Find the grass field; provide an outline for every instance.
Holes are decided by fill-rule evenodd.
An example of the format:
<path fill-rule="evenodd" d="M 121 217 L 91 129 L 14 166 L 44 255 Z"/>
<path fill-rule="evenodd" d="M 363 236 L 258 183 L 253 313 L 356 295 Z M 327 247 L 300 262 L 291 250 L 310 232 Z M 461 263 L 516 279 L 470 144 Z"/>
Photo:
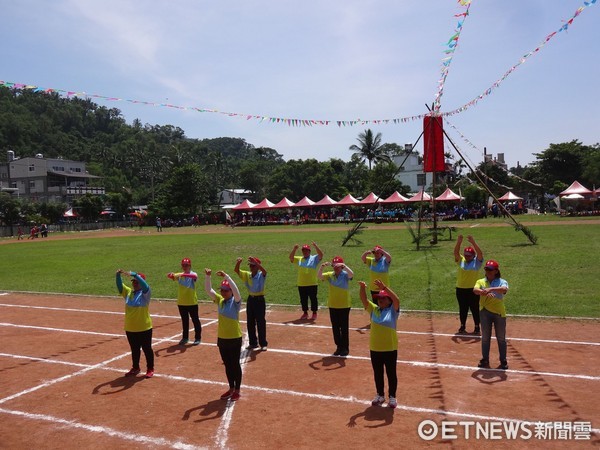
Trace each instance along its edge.
<path fill-rule="evenodd" d="M 125 237 L 86 238 L 21 241 L 11 240 L 0 247 L 0 289 L 7 290 L 103 295 L 116 295 L 114 275 L 117 268 L 145 272 L 152 288 L 154 298 L 175 299 L 177 285 L 166 277 L 167 272 L 179 270 L 181 257 L 191 257 L 195 271 L 201 274 L 204 267 L 225 270 L 233 276 L 236 257 L 258 256 L 269 273 L 266 298 L 268 303 L 297 305 L 296 270 L 287 258 L 294 244 L 317 242 L 328 260 L 339 254 L 355 272 L 355 280 L 368 280 L 368 271 L 359 258 L 363 251 L 377 244 L 385 247 L 392 254 L 391 285 L 401 297 L 401 309 L 457 311 L 454 289 L 456 269 L 453 259 L 454 240 L 440 240 L 437 246 L 425 245 L 417 252 L 407 228 L 382 225 L 368 225 L 358 237 L 363 244 L 340 246 L 349 226 L 343 225 L 294 227 L 290 226 L 244 228 L 207 227 L 166 230 L 159 234 L 149 227 L 142 232 L 133 230 Z M 600 250 L 600 225 L 585 219 L 561 224 L 560 218 L 532 216 L 522 222 L 534 220 L 543 224 L 529 226 L 539 240 L 537 245 L 531 245 L 525 236 L 512 227 L 493 220 L 453 223 L 463 235 L 472 234 L 483 249 L 485 258 L 499 261 L 502 274 L 511 287 L 506 299 L 508 313 L 580 317 L 600 317 L 600 297 L 597 292 L 599 268 L 595 263 Z M 326 304 L 327 286 L 321 283 L 319 294 L 320 304 Z M 352 290 L 353 306 L 359 307 L 358 290 Z M 198 289 L 200 299 L 206 299 L 201 282 Z"/>

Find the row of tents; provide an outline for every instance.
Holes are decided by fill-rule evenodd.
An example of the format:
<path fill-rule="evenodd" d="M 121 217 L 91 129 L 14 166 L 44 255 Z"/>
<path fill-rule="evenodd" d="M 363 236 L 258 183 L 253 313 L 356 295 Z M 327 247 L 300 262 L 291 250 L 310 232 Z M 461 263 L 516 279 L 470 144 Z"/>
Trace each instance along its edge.
<path fill-rule="evenodd" d="M 559 193 L 559 197 L 563 199 L 572 200 L 579 200 L 584 199 L 595 200 L 600 194 L 600 188 L 592 190 L 587 188 L 577 181 L 574 181 L 568 188 L 563 191 Z"/>
<path fill-rule="evenodd" d="M 329 195 L 325 195 L 321 200 L 315 202 L 306 196 L 299 201 L 295 203 L 285 197 L 277 203 L 272 202 L 266 198 L 256 205 L 248 200 L 229 208 L 233 210 L 266 209 L 313 207 L 352 206 L 365 206 L 379 204 L 397 204 L 406 203 L 429 202 L 433 200 L 431 196 L 422 190 L 408 199 L 396 191 L 391 195 L 384 199 L 380 197 L 372 192 L 361 200 L 356 199 L 350 193 L 338 201 L 333 200 Z M 450 202 L 459 201 L 464 198 L 455 193 L 448 187 L 441 195 L 435 198 L 435 202 Z M 499 198 L 499 201 L 517 201 L 523 199 L 509 191 L 503 196 Z"/>

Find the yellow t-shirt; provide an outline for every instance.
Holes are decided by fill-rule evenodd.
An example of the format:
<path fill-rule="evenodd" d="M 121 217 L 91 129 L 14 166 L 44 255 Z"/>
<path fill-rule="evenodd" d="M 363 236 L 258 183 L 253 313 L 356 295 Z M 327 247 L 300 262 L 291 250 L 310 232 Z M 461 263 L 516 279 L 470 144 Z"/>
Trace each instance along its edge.
<path fill-rule="evenodd" d="M 351 308 L 351 301 L 349 287 L 349 279 L 347 271 L 342 270 L 337 278 L 334 271 L 322 273 L 323 278 L 328 282 L 329 286 L 328 307 L 336 309 Z"/>
<path fill-rule="evenodd" d="M 314 286 L 318 284 L 317 277 L 317 266 L 320 261 L 319 255 L 312 255 L 305 259 L 303 256 L 294 256 L 294 262 L 298 265 L 298 269 L 297 286 Z"/>
<path fill-rule="evenodd" d="M 484 261 L 474 258 L 469 263 L 461 254 L 461 260 L 457 262 L 458 268 L 456 286 L 457 288 L 470 289 L 474 287 L 476 282 L 480 276 L 480 270 Z"/>
<path fill-rule="evenodd" d="M 146 331 L 152 328 L 152 321 L 149 312 L 149 304 L 151 296 L 151 292 L 149 288 L 147 292 L 140 291 L 133 291 L 130 287 L 123 285 L 123 289 L 121 295 L 125 300 L 126 304 L 125 309 L 125 322 L 124 327 L 125 331 L 136 332 Z"/>
<path fill-rule="evenodd" d="M 177 304 L 179 305 L 186 306 L 197 305 L 198 301 L 196 289 L 197 274 L 192 271 L 188 274 L 193 276 L 192 277 L 184 276 L 183 272 L 174 274 L 175 279 L 178 283 L 178 293 Z"/>
<path fill-rule="evenodd" d="M 494 297 L 488 297 L 484 295 L 480 296 L 479 304 L 480 310 L 485 309 L 493 313 L 498 314 L 502 317 L 506 317 L 506 312 L 504 298 L 504 294 L 498 292 L 494 292 Z M 506 287 L 508 290 L 508 285 L 507 281 L 501 278 L 497 278 L 489 282 L 486 277 L 476 281 L 474 288 L 480 289 L 484 289 L 492 287 Z"/>

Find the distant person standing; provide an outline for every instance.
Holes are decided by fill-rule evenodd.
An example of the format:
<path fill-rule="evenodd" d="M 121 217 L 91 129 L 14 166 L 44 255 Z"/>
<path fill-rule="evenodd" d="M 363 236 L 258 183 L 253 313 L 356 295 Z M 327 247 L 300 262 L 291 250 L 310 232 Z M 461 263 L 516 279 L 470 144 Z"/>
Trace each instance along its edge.
<path fill-rule="evenodd" d="M 363 280 L 359 282 L 360 289 L 359 293 L 361 301 L 365 309 L 370 315 L 370 354 L 377 394 L 372 401 L 372 406 L 380 406 L 385 402 L 384 389 L 384 370 L 388 380 L 388 408 L 397 408 L 396 392 L 397 388 L 397 374 L 396 370 L 398 342 L 397 333 L 397 323 L 399 315 L 399 298 L 393 291 L 380 280 L 375 280 L 376 284 L 380 289 L 375 296 L 375 303 L 368 300 L 366 291 L 367 285 Z"/>
<path fill-rule="evenodd" d="M 200 345 L 202 332 L 201 323 L 199 319 L 199 308 L 196 287 L 197 277 L 197 273 L 191 270 L 192 261 L 188 258 L 183 258 L 181 262 L 182 272 L 167 274 L 167 277 L 178 282 L 178 292 L 177 303 L 182 323 L 182 338 L 178 345 L 184 345 L 188 343 L 189 339 L 189 321 L 191 320 L 194 326 L 195 335 L 193 345 Z"/>
<path fill-rule="evenodd" d="M 266 269 L 263 267 L 260 259 L 252 256 L 248 257 L 249 271 L 239 269 L 243 258 L 237 258 L 236 265 L 234 270 L 245 284 L 249 293 L 246 306 L 247 314 L 247 328 L 249 339 L 249 344 L 246 350 L 256 350 L 260 347 L 261 351 L 266 351 L 268 344 L 266 336 L 266 313 L 265 290 L 265 284 L 267 273 Z M 258 339 L 256 332 L 258 328 Z"/>
<path fill-rule="evenodd" d="M 18 230 L 17 232 L 18 236 L 18 240 L 22 240 L 24 239 L 23 236 L 24 234 L 21 226 L 18 226 Z"/>
<path fill-rule="evenodd" d="M 241 306 L 241 296 L 235 282 L 224 271 L 218 271 L 217 275 L 223 277 L 220 287 L 220 293 L 216 293 L 211 287 L 211 269 L 205 268 L 205 291 L 218 306 L 218 335 L 217 344 L 225 369 L 230 389 L 219 397 L 224 400 L 237 401 L 240 397 L 240 390 L 242 378 L 242 370 L 240 360 L 242 341 L 242 334 L 239 319 L 239 314 Z"/>
<path fill-rule="evenodd" d="M 376 245 L 372 250 L 368 250 L 363 253 L 361 257 L 362 261 L 369 267 L 370 280 L 369 287 L 373 300 L 378 293 L 379 290 L 375 281 L 379 279 L 387 285 L 390 285 L 389 274 L 389 268 L 392 261 L 392 257 L 385 249 L 378 245 Z"/>
<path fill-rule="evenodd" d="M 125 300 L 125 330 L 132 354 L 132 368 L 124 375 L 127 377 L 135 376 L 140 373 L 140 364 L 141 350 L 143 350 L 146 359 L 147 369 L 145 377 L 150 379 L 154 374 L 154 354 L 152 350 L 152 321 L 149 312 L 149 305 L 151 297 L 151 290 L 143 273 L 136 272 L 119 269 L 116 273 L 116 286 L 119 293 Z M 132 277 L 132 288 L 123 284 L 121 274 L 125 274 Z"/>
<path fill-rule="evenodd" d="M 482 334 L 482 358 L 477 367 L 484 368 L 489 368 L 489 355 L 491 340 L 492 326 L 494 329 L 499 351 L 500 366 L 498 368 L 504 370 L 508 370 L 507 355 L 506 330 L 506 312 L 504 299 L 509 287 L 507 281 L 501 278 L 498 261 L 490 260 L 485 263 L 485 277 L 476 281 L 473 291 L 479 298 Z"/>
<path fill-rule="evenodd" d="M 48 236 L 48 226 L 44 223 L 43 223 L 40 228 L 40 234 L 42 238 L 47 238 Z"/>
<path fill-rule="evenodd" d="M 328 305 L 334 341 L 336 345 L 336 350 L 332 355 L 346 357 L 349 353 L 349 316 L 351 308 L 351 301 L 349 287 L 349 282 L 353 279 L 354 275 L 353 271 L 345 264 L 342 257 L 338 256 L 333 258 L 331 263 L 327 262 L 323 262 L 319 268 L 317 276 L 320 279 L 328 282 L 329 286 Z M 332 266 L 334 270 L 324 272 L 324 267 Z"/>
<path fill-rule="evenodd" d="M 157 216 L 156 221 L 156 226 L 157 232 L 162 232 L 162 222 L 159 216 L 158 218 Z"/>
<path fill-rule="evenodd" d="M 474 322 L 474 334 L 480 335 L 479 296 L 472 292 L 476 282 L 480 277 L 480 272 L 483 262 L 483 255 L 482 251 L 471 235 L 467 236 L 467 240 L 472 245 L 465 248 L 462 256 L 460 252 L 463 240 L 463 235 L 458 235 L 454 250 L 454 256 L 455 262 L 458 266 L 456 286 L 455 292 L 459 307 L 459 311 L 460 327 L 457 334 L 466 334 L 466 325 L 469 309 L 470 309 Z"/>
<path fill-rule="evenodd" d="M 312 241 L 312 245 L 317 252 L 317 255 L 311 255 L 311 246 L 307 244 L 302 246 L 302 256 L 295 256 L 299 247 L 298 243 L 294 246 L 289 256 L 290 262 L 298 266 L 298 271 L 297 284 L 303 313 L 300 320 L 308 320 L 308 301 L 310 297 L 312 315 L 311 320 L 317 320 L 318 302 L 317 293 L 318 295 L 317 266 L 323 257 L 323 253 L 316 243 Z"/>

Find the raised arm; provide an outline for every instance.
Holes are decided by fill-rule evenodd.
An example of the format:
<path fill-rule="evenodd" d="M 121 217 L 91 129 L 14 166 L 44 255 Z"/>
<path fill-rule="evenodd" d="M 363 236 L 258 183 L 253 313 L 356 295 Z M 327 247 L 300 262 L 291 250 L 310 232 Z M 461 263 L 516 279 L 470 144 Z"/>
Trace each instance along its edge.
<path fill-rule="evenodd" d="M 229 282 L 232 292 L 234 299 L 238 304 L 241 300 L 241 295 L 238 288 L 236 284 L 233 280 L 228 274 L 223 271 L 218 271 L 217 274 L 218 275 L 222 277 Z"/>
<path fill-rule="evenodd" d="M 125 273 L 126 272 L 121 269 L 118 269 L 116 273 L 116 286 L 119 293 L 120 294 L 122 294 L 123 290 L 123 285 L 121 275 L 121 273 Z"/>
<path fill-rule="evenodd" d="M 324 262 L 320 265 L 317 273 L 317 277 L 318 279 L 323 281 L 324 280 L 323 273 L 324 267 L 331 265 L 331 263 L 327 261 L 325 262 Z"/>
<path fill-rule="evenodd" d="M 475 241 L 476 240 L 472 237 L 474 236 L 469 235 L 468 237 L 467 235 L 467 239 L 476 251 L 476 259 L 482 261 L 483 259 L 483 253 L 482 251 Z"/>
<path fill-rule="evenodd" d="M 375 280 L 375 283 L 380 290 L 384 290 L 389 294 L 393 304 L 395 310 L 398 311 L 400 306 L 399 301 L 399 299 L 396 293 L 392 291 L 390 287 L 385 285 L 381 280 Z"/>
<path fill-rule="evenodd" d="M 141 277 L 135 272 L 132 271 L 128 273 L 137 280 L 139 285 L 140 285 L 142 292 L 146 293 L 150 289 L 149 285 L 144 278 Z"/>
<path fill-rule="evenodd" d="M 234 268 L 234 272 L 239 276 L 240 276 L 240 266 L 243 259 L 240 257 L 239 256 L 236 260 L 236 264 Z"/>
<path fill-rule="evenodd" d="M 211 283 L 211 276 L 212 270 L 208 268 L 205 268 L 205 283 L 204 288 L 205 286 L 205 291 L 213 301 L 216 299 L 216 293 L 213 289 Z"/>
<path fill-rule="evenodd" d="M 460 251 L 462 245 L 463 239 L 463 235 L 459 234 L 457 237 L 456 243 L 454 249 L 454 256 L 455 262 L 459 262 L 461 258 Z"/>
<path fill-rule="evenodd" d="M 346 265 L 344 263 L 342 269 L 346 271 L 348 275 L 349 278 L 352 279 L 354 278 L 354 273 L 351 268 L 350 268 Z"/>
<path fill-rule="evenodd" d="M 312 242 L 312 244 L 316 250 L 320 261 L 322 260 L 324 255 L 322 251 L 315 242 Z"/>
<path fill-rule="evenodd" d="M 367 285 L 364 281 L 360 281 L 358 282 L 359 286 L 359 297 L 362 303 L 364 308 L 367 309 L 368 305 L 366 290 Z"/>
<path fill-rule="evenodd" d="M 256 265 L 259 271 L 266 277 L 267 273 L 267 271 L 262 265 L 255 257 L 251 256 L 247 259 L 249 259 L 249 262 L 251 262 Z"/>
<path fill-rule="evenodd" d="M 370 250 L 366 250 L 361 256 L 362 261 L 366 264 L 367 262 L 367 256 L 373 252 Z"/>
<path fill-rule="evenodd" d="M 294 262 L 295 255 L 299 246 L 298 244 L 295 244 L 290 254 L 289 255 L 289 259 L 291 263 L 295 263 Z"/>

